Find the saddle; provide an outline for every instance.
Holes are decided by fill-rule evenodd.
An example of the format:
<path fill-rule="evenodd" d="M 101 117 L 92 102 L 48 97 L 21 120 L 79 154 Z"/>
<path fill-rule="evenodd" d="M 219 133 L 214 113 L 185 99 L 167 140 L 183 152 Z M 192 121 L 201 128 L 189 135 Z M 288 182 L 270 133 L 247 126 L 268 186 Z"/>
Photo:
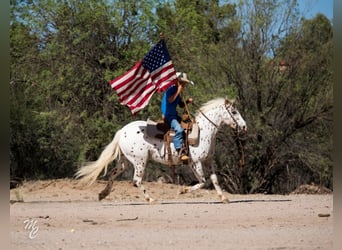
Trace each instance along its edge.
<path fill-rule="evenodd" d="M 172 154 L 170 145 L 174 138 L 175 132 L 163 119 L 156 122 L 149 119 L 147 121 L 146 134 L 150 137 L 157 138 L 163 140 L 165 145 L 164 150 L 164 158 L 167 154 L 168 158 L 168 165 L 174 170 L 172 159 Z M 196 122 L 192 122 L 190 118 L 186 120 L 183 116 L 181 124 L 185 132 L 185 134 L 182 151 L 189 152 L 189 145 L 195 145 L 198 143 L 199 133 L 198 125 Z"/>
<path fill-rule="evenodd" d="M 172 142 L 175 134 L 174 130 L 170 128 L 169 124 L 162 119 L 157 121 L 154 121 L 148 118 L 147 123 L 146 132 L 149 137 L 151 137 L 163 140 L 166 142 Z M 198 125 L 195 121 L 191 121 L 191 119 L 183 119 L 185 118 L 183 115 L 182 119 L 181 124 L 185 132 L 185 136 L 184 140 L 186 145 L 195 145 L 198 143 L 199 133 L 199 129 Z"/>

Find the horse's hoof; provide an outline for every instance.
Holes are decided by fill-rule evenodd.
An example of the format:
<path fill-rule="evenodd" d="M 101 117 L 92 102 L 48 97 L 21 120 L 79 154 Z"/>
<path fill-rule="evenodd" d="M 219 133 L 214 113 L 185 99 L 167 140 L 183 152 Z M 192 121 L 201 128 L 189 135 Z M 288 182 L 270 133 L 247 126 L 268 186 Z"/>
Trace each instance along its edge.
<path fill-rule="evenodd" d="M 157 204 L 158 202 L 152 198 L 146 198 L 146 201 L 150 203 L 148 204 L 154 205 L 152 204 Z"/>
<path fill-rule="evenodd" d="M 99 193 L 98 198 L 100 202 L 103 198 L 104 199 L 107 195 L 108 194 L 100 193 Z"/>
<path fill-rule="evenodd" d="M 151 205 L 161 204 L 158 202 L 158 200 L 151 199 L 153 200 L 148 203 Z"/>
<path fill-rule="evenodd" d="M 178 194 L 183 194 L 188 193 L 189 189 L 186 187 L 181 187 L 181 188 L 178 192 Z"/>
<path fill-rule="evenodd" d="M 229 199 L 225 197 L 222 197 L 221 199 L 222 203 L 227 204 L 229 203 Z"/>
<path fill-rule="evenodd" d="M 100 201 L 109 195 L 111 191 L 110 190 L 110 189 L 106 187 L 106 188 L 99 193 L 98 196 L 99 201 Z"/>

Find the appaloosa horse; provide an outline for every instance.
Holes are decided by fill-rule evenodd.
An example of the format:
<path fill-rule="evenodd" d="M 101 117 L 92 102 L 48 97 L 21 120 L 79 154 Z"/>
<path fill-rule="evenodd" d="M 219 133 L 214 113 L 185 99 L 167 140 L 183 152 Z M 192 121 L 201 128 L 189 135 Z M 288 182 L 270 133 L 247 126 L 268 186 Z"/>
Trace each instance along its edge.
<path fill-rule="evenodd" d="M 116 133 L 111 143 L 106 146 L 97 161 L 87 163 L 77 171 L 76 178 L 81 178 L 81 182 L 93 183 L 105 168 L 104 175 L 106 175 L 108 165 L 117 158 L 116 167 L 111 171 L 107 186 L 99 195 L 100 200 L 107 196 L 111 191 L 114 179 L 125 170 L 129 161 L 134 167 L 134 174 L 133 181 L 135 186 L 142 190 L 146 201 L 152 202 L 154 201 L 147 192 L 142 183 L 143 174 L 148 160 L 152 160 L 168 166 L 168 160 L 164 150 L 165 145 L 163 140 L 146 136 L 146 121 L 135 121 L 126 125 Z M 217 98 L 206 103 L 197 112 L 195 119 L 199 127 L 199 139 L 197 144 L 189 147 L 189 164 L 199 182 L 199 183 L 193 186 L 184 188 L 181 193 L 191 192 L 203 187 L 205 183 L 205 179 L 202 164 L 211 162 L 210 158 L 214 155 L 215 139 L 216 135 L 220 126 L 226 124 L 239 132 L 247 130 L 246 123 L 231 101 L 223 98 Z M 220 187 L 212 164 L 210 164 L 212 173 L 210 177 L 219 197 L 222 202 L 228 202 L 228 199 L 224 196 Z M 173 165 L 178 165 L 182 164 L 172 142 L 171 142 L 172 159 Z"/>

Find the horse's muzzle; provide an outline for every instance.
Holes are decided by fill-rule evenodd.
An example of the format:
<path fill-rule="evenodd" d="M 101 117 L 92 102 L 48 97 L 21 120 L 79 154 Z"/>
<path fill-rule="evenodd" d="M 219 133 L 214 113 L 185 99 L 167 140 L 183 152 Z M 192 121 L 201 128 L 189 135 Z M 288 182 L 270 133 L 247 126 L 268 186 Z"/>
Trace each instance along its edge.
<path fill-rule="evenodd" d="M 236 130 L 237 130 L 238 133 L 247 133 L 247 126 L 245 125 L 243 126 L 237 126 Z"/>

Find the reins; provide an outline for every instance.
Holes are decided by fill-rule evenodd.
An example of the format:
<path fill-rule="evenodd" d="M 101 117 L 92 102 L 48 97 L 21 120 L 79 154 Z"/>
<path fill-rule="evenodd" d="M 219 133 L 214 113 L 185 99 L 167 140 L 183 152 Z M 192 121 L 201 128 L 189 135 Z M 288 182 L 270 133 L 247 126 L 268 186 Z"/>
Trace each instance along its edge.
<path fill-rule="evenodd" d="M 211 120 L 209 119 L 211 118 L 209 118 L 201 111 L 199 106 L 197 104 L 193 103 L 192 103 L 197 109 L 198 107 L 199 112 L 213 125 L 217 128 L 219 127 Z"/>
<path fill-rule="evenodd" d="M 199 112 L 213 125 L 217 128 L 218 128 L 218 126 L 204 114 L 205 113 L 201 111 L 199 107 L 199 106 L 194 103 L 192 103 L 197 109 L 198 107 Z M 226 110 L 231 117 L 235 123 L 237 127 L 237 131 L 239 130 L 239 126 L 236 119 L 234 117 L 227 107 L 226 103 L 225 106 Z"/>

